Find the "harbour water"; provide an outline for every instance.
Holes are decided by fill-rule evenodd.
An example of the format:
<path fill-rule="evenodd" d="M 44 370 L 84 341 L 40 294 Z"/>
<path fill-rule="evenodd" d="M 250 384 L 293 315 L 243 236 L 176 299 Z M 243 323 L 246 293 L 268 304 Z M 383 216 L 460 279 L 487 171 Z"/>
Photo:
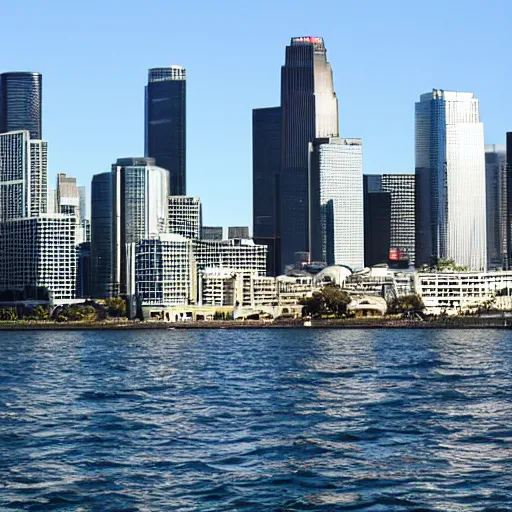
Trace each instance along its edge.
<path fill-rule="evenodd" d="M 87 511 L 361 510 L 368 511 L 512 511 L 512 332 L 493 330 L 337 330 L 291 329 L 287 330 L 131 331 L 0 332 L 0 510 Z"/>

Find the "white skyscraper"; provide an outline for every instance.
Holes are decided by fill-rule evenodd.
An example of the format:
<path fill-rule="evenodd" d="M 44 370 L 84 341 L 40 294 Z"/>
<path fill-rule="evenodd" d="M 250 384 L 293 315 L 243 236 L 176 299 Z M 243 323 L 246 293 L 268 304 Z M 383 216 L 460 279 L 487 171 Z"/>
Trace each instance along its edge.
<path fill-rule="evenodd" d="M 471 93 L 434 90 L 430 93 L 421 95 L 420 102 L 416 103 L 416 168 L 417 190 L 416 247 L 416 262 L 430 264 L 440 258 L 453 259 L 457 265 L 466 266 L 471 269 L 486 269 L 486 191 L 483 125 L 480 121 L 478 100 Z"/>
<path fill-rule="evenodd" d="M 47 143 L 43 141 L 30 139 L 30 133 L 24 130 L 0 134 L 0 220 L 8 220 L 36 215 L 47 211 Z"/>
<path fill-rule="evenodd" d="M 309 184 L 310 194 L 310 248 L 312 260 L 325 262 L 329 264 L 342 264 L 361 269 L 364 265 L 364 228 L 363 195 L 362 139 L 336 138 L 316 139 L 310 146 Z"/>

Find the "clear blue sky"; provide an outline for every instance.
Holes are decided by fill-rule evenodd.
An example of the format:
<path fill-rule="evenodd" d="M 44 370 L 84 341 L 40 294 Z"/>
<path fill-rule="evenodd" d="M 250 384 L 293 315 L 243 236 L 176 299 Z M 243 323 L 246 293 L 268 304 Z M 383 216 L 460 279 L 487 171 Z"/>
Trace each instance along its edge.
<path fill-rule="evenodd" d="M 93 174 L 108 171 L 117 157 L 143 155 L 144 91 L 148 67 L 182 64 L 188 69 L 187 186 L 189 194 L 199 196 L 203 200 L 205 225 L 251 225 L 251 109 L 279 104 L 280 68 L 284 61 L 284 50 L 291 36 L 311 35 L 324 37 L 333 71 L 340 112 L 340 135 L 363 138 L 365 173 L 414 172 L 414 104 L 420 94 L 433 88 L 473 91 L 480 100 L 486 143 L 503 143 L 505 131 L 512 130 L 512 86 L 510 24 L 512 9 L 511 0 L 446 0 L 438 2 L 365 0 L 351 1 L 259 0 L 251 3 L 238 0 L 91 0 L 79 3 L 66 0 L 3 1 L 1 17 L 0 71 L 37 71 L 43 73 L 43 135 L 49 144 L 50 182 L 53 186 L 57 171 L 77 176 L 80 182 L 89 186 Z"/>

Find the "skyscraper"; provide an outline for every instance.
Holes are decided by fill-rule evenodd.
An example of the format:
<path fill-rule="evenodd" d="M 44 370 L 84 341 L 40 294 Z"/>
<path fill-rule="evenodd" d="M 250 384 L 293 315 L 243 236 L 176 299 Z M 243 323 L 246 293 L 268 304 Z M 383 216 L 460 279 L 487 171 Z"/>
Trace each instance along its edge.
<path fill-rule="evenodd" d="M 70 177 L 63 173 L 59 173 L 57 176 L 57 209 L 58 213 L 74 215 L 80 220 L 80 209 L 79 211 L 80 202 L 79 189 L 78 189 L 75 177 Z"/>
<path fill-rule="evenodd" d="M 252 126 L 253 156 L 253 238 L 256 244 L 268 245 L 269 251 L 267 261 L 268 267 L 267 271 L 269 275 L 276 275 L 281 271 L 279 233 L 279 177 L 281 161 L 281 107 L 253 109 Z"/>
<path fill-rule="evenodd" d="M 487 230 L 487 250 L 488 266 L 492 268 L 504 267 L 505 260 L 503 253 L 507 253 L 502 248 L 502 223 L 506 221 L 506 199 L 503 193 L 503 185 L 506 161 L 506 146 L 493 144 L 491 145 L 485 145 L 486 198 Z"/>
<path fill-rule="evenodd" d="M 398 253 L 403 255 L 410 263 L 414 264 L 415 260 L 415 174 L 384 174 L 382 177 L 382 190 L 391 194 L 391 223 L 390 248 L 398 249 Z"/>
<path fill-rule="evenodd" d="M 26 72 L 9 72 L 0 74 L 0 133 L 24 130 L 28 130 L 32 139 L 40 140 L 42 137 L 42 75 L 38 73 Z"/>
<path fill-rule="evenodd" d="M 169 171 L 170 195 L 186 195 L 186 69 L 181 66 L 171 66 L 169 67 L 150 69 L 148 75 L 148 83 L 145 89 L 145 156 L 154 158 L 156 165 Z"/>
<path fill-rule="evenodd" d="M 364 268 L 364 228 L 363 195 L 362 146 L 361 139 L 336 138 L 317 139 L 310 145 L 311 150 L 309 175 L 310 205 L 309 233 L 311 256 L 313 261 L 322 261 L 328 264 L 342 264 L 355 268 Z"/>
<path fill-rule="evenodd" d="M 470 93 L 435 90 L 421 96 L 415 110 L 416 158 L 416 264 L 431 264 L 439 258 L 453 259 L 456 264 L 477 270 L 486 268 L 486 209 L 483 125 L 480 121 L 478 100 Z"/>
<path fill-rule="evenodd" d="M 201 226 L 201 240 L 223 240 L 223 226 Z"/>
<path fill-rule="evenodd" d="M 167 170 L 156 166 L 153 158 L 120 158 L 112 167 L 112 270 L 114 290 L 115 295 L 126 295 L 130 296 L 135 294 L 135 271 L 134 267 L 135 249 L 135 244 L 142 240 L 168 231 L 168 192 L 169 174 Z"/>
<path fill-rule="evenodd" d="M 40 140 L 32 140 L 28 131 L 17 131 L 0 134 L 0 220 L 10 220 L 23 217 L 30 217 L 47 211 L 47 143 Z"/>
<path fill-rule="evenodd" d="M 112 251 L 112 217 L 113 213 L 112 202 L 112 172 L 107 172 L 93 176 L 91 188 L 91 295 L 96 298 L 104 298 L 112 296 L 113 292 Z"/>
<path fill-rule="evenodd" d="M 199 239 L 201 235 L 202 217 L 202 211 L 200 199 L 198 197 L 182 196 L 168 196 L 168 233 L 180 235 L 188 239 Z"/>
<path fill-rule="evenodd" d="M 364 260 L 367 267 L 382 263 L 387 263 L 389 257 L 389 253 L 391 233 L 391 193 L 382 191 L 382 175 L 363 175 L 363 182 L 364 224 L 364 243 L 365 253 Z"/>
<path fill-rule="evenodd" d="M 318 37 L 294 37 L 286 48 L 285 64 L 282 68 L 281 77 L 282 138 L 279 200 L 282 267 L 294 263 L 296 253 L 309 251 L 308 234 L 308 179 L 309 143 L 318 138 L 338 137 L 338 103 L 334 87 L 331 67 L 326 56 L 326 50 L 323 39 Z"/>

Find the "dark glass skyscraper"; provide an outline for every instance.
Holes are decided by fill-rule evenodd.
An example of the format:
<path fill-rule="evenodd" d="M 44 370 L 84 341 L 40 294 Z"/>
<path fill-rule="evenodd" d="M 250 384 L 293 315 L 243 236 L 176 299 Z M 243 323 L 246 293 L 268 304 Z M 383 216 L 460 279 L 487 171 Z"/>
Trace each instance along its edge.
<path fill-rule="evenodd" d="M 107 172 L 93 176 L 91 187 L 91 277 L 91 295 L 96 298 L 105 298 L 111 296 L 113 292 L 112 249 L 112 216 L 113 212 L 112 199 L 112 173 Z"/>
<path fill-rule="evenodd" d="M 286 48 L 285 64 L 282 68 L 281 80 L 282 138 L 280 180 L 280 199 L 279 204 L 282 266 L 293 264 L 297 253 L 309 251 L 308 234 L 308 179 L 309 145 L 315 138 L 338 137 L 338 103 L 334 88 L 331 66 L 327 60 L 323 39 L 318 37 L 295 37 Z"/>
<path fill-rule="evenodd" d="M 29 130 L 31 139 L 42 139 L 42 75 L 38 73 L 26 72 L 9 72 L 0 74 L 0 133 L 12 131 L 25 130 Z"/>
<path fill-rule="evenodd" d="M 170 178 L 170 195 L 186 195 L 186 70 L 181 66 L 149 69 L 148 84 L 145 91 L 145 156 L 154 158 L 157 166 L 168 170 Z"/>
<path fill-rule="evenodd" d="M 268 108 L 254 109 L 252 125 L 253 129 L 253 236 L 255 243 L 268 246 L 267 271 L 268 275 L 276 275 L 281 271 L 280 258 L 279 233 L 279 210 L 278 205 L 279 175 L 281 159 L 281 107 L 276 107 Z"/>

